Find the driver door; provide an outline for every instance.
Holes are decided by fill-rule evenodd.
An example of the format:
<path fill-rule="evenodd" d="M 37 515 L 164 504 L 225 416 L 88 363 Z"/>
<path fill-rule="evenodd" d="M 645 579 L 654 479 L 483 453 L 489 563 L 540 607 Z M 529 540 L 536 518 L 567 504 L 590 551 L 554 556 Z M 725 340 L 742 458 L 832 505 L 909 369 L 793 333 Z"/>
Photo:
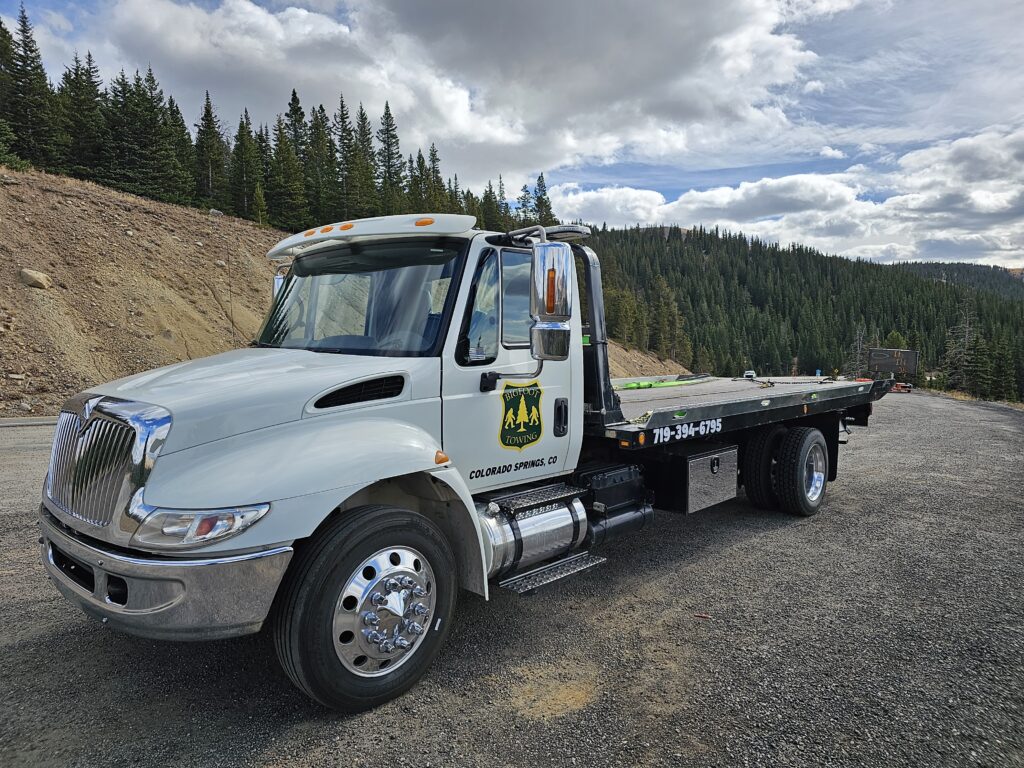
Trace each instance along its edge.
<path fill-rule="evenodd" d="M 458 306 L 465 307 L 463 315 L 454 318 L 442 365 L 443 447 L 473 492 L 541 479 L 573 469 L 579 454 L 581 420 L 571 418 L 570 403 L 581 403 L 583 381 L 574 382 L 573 371 L 581 369 L 582 353 L 578 312 L 574 313 L 572 324 L 573 351 L 566 361 L 546 361 L 539 375 L 529 346 L 531 251 L 524 249 L 483 247 L 469 263 Z M 481 391 L 481 375 L 489 371 L 503 374 L 492 391 Z M 573 396 L 574 383 L 581 391 Z"/>

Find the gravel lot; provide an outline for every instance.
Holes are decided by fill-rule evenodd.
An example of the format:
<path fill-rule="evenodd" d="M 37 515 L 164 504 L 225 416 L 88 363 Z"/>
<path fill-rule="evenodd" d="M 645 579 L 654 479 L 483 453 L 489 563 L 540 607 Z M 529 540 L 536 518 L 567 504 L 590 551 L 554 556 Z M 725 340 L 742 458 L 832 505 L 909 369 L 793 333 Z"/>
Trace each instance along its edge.
<path fill-rule="evenodd" d="M 0 428 L 0 648 L 0 765 L 414 765 L 418 766 L 757 765 L 869 766 L 1024 765 L 1024 412 L 918 394 L 890 396 L 877 403 L 872 428 L 858 430 L 841 453 L 840 475 L 821 514 L 809 520 L 755 512 L 741 500 L 689 517 L 659 512 L 657 526 L 607 548 L 608 564 L 524 599 L 500 591 L 490 604 L 464 594 L 448 645 L 425 680 L 407 696 L 370 713 L 343 718 L 315 707 L 289 686 L 264 636 L 197 645 L 153 642 L 116 634 L 92 622 L 58 596 L 38 565 L 34 512 L 48 453 L 49 427 Z"/>

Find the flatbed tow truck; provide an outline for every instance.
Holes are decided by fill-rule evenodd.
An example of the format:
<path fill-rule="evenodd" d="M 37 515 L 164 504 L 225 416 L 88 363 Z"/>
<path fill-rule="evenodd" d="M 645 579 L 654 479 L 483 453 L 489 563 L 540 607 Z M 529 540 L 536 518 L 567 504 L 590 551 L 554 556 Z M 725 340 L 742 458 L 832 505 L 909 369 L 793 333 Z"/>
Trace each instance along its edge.
<path fill-rule="evenodd" d="M 361 219 L 314 228 L 285 239 L 267 254 L 282 263 L 270 312 L 251 348 L 182 363 L 91 388 L 67 401 L 59 418 L 39 513 L 43 565 L 62 594 L 108 626 L 150 638 L 199 640 L 247 634 L 269 626 L 282 667 L 297 686 L 325 706 L 351 711 L 371 707 L 407 691 L 425 673 L 447 636 L 460 587 L 486 597 L 496 585 L 524 594 L 603 562 L 602 548 L 615 538 L 653 523 L 653 507 L 691 513 L 736 497 L 741 486 L 755 507 L 815 515 L 837 473 L 840 436 L 851 425 L 867 425 L 873 403 L 892 383 L 810 378 L 715 378 L 707 375 L 610 379 L 600 265 L 582 226 L 532 227 L 506 233 L 479 231 L 472 217 L 448 214 Z"/>

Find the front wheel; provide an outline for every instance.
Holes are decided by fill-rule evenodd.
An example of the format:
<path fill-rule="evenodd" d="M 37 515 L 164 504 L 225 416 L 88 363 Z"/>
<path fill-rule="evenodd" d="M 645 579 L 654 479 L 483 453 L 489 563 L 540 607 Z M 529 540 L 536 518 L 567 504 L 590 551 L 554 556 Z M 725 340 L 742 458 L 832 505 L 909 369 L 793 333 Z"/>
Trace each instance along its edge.
<path fill-rule="evenodd" d="M 782 508 L 789 513 L 804 516 L 814 515 L 819 509 L 824 499 L 828 475 L 828 453 L 825 438 L 817 428 L 796 427 L 790 429 L 783 439 L 779 452 L 775 488 Z"/>
<path fill-rule="evenodd" d="M 436 525 L 418 513 L 393 507 L 373 506 L 346 511 L 326 526 L 308 546 L 297 555 L 275 607 L 274 640 L 281 666 L 298 688 L 325 706 L 345 711 L 356 711 L 374 707 L 407 691 L 424 674 L 443 645 L 455 607 L 457 589 L 456 568 L 450 546 Z"/>

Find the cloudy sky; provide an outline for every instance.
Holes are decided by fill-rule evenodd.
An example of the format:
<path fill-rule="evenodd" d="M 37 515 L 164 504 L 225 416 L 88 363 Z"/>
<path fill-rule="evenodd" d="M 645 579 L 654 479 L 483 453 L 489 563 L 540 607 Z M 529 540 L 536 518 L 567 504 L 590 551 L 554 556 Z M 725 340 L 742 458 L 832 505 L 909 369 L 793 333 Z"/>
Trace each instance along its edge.
<path fill-rule="evenodd" d="M 513 3 L 464 0 L 89 0 L 80 3 L 26 0 L 50 74 L 56 79 L 74 51 L 92 50 L 106 76 L 149 65 L 193 120 L 208 88 L 225 124 L 233 127 L 245 105 L 257 121 L 270 121 L 283 109 L 294 86 L 306 107 L 322 102 L 333 111 L 339 90 L 377 117 L 386 98 L 396 114 L 405 152 L 436 141 L 447 169 L 475 189 L 501 171 L 511 192 L 544 170 L 558 216 L 617 225 L 665 223 L 719 225 L 779 241 L 809 243 L 830 252 L 884 261 L 927 259 L 1024 266 L 1024 44 L 1024 4 L 1019 0 L 649 0 L 519 0 Z M 0 15 L 8 26 L 16 12 L 15 0 L 0 0 Z"/>

